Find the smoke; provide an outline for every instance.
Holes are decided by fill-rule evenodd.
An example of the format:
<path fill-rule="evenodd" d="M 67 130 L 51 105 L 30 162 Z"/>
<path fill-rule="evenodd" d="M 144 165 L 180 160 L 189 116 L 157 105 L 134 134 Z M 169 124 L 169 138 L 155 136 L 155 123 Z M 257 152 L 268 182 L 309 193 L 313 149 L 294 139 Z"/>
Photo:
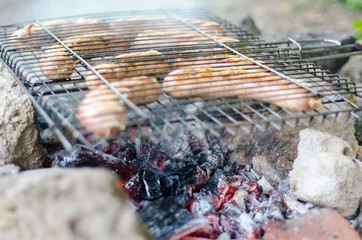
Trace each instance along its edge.
<path fill-rule="evenodd" d="M 1 11 L 0 18 L 0 25 L 5 25 L 30 21 L 37 19 L 59 18 L 61 17 L 93 13 L 112 12 L 118 11 L 141 10 L 166 9 L 174 9 L 200 7 L 196 0 L 151 0 L 153 1 L 145 0 L 0 0 Z"/>

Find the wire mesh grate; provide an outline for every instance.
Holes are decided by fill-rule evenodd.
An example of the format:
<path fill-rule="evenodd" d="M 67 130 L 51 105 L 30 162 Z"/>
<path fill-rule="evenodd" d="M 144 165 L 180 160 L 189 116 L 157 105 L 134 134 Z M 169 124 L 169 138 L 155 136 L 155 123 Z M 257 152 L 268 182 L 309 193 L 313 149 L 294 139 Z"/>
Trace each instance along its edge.
<path fill-rule="evenodd" d="M 278 129 L 285 127 L 309 126 L 312 121 L 318 121 L 322 124 L 325 119 L 331 116 L 339 117 L 352 115 L 361 109 L 351 99 L 351 94 L 360 95 L 361 90 L 352 83 L 301 59 L 300 47 L 290 42 L 267 43 L 207 11 L 161 10 L 160 11 L 108 13 L 73 17 L 59 20 L 44 21 L 0 27 L 0 42 L 1 58 L 24 86 L 48 120 L 48 124 L 55 128 L 66 146 L 76 143 L 91 145 L 102 137 L 112 135 L 143 134 L 155 137 L 195 125 L 209 129 L 217 134 L 222 130 L 234 135 L 236 127 L 247 133 L 272 127 Z M 306 101 L 316 103 L 315 107 L 306 105 Z M 304 51 L 313 51 L 313 47 Z M 101 120 L 94 120 L 102 115 Z"/>

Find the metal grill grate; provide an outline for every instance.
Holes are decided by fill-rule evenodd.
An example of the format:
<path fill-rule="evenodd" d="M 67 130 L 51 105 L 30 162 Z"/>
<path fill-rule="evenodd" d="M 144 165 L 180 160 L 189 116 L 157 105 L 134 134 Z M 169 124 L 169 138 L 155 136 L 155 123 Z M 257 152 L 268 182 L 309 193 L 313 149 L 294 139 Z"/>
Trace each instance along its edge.
<path fill-rule="evenodd" d="M 300 46 L 292 45 L 294 41 L 267 43 L 204 10 L 183 11 L 179 10 L 169 11 L 158 11 L 113 13 L 82 16 L 56 21 L 37 21 L 30 25 L 5 26 L 0 29 L 0 46 L 2 59 L 29 93 L 39 113 L 56 132 L 65 147 L 71 147 L 75 142 L 90 145 L 100 139 L 88 125 L 91 120 L 80 123 L 79 109 L 83 99 L 94 94 L 93 99 L 84 107 L 87 116 L 98 110 L 98 115 L 114 103 L 115 96 L 127 116 L 127 120 L 112 108 L 106 114 L 102 121 L 111 117 L 122 118 L 126 129 L 117 134 L 147 134 L 154 138 L 193 125 L 209 129 L 216 134 L 221 130 L 234 134 L 236 126 L 248 133 L 256 129 L 263 130 L 268 127 L 280 129 L 287 125 L 293 127 L 300 125 L 309 126 L 313 120 L 322 124 L 326 118 L 349 117 L 361 109 L 349 100 L 351 95 L 361 94 L 353 84 L 300 59 Z M 313 109 L 292 109 L 306 99 L 316 101 L 324 106 Z M 99 105 L 105 97 L 107 105 Z"/>

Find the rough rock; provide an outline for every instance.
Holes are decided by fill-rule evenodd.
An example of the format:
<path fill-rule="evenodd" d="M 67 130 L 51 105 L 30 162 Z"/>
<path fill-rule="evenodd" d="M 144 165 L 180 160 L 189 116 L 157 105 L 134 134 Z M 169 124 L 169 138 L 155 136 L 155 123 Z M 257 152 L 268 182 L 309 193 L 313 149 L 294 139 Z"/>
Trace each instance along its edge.
<path fill-rule="evenodd" d="M 305 201 L 309 201 L 318 205 L 333 208 L 345 216 L 351 216 L 355 214 L 362 199 L 362 162 L 354 158 L 354 154 L 348 143 L 330 134 L 310 129 L 307 129 L 300 132 L 300 142 L 298 146 L 298 157 L 294 160 L 293 169 L 289 175 L 292 193 L 300 199 Z"/>
<path fill-rule="evenodd" d="M 265 174 L 266 179 L 275 187 L 277 187 L 279 179 L 283 179 L 287 178 L 290 170 L 292 169 L 293 163 L 297 156 L 297 149 L 299 141 L 299 132 L 309 127 L 303 126 L 293 128 L 285 125 L 281 131 L 270 127 L 263 132 L 258 130 L 250 134 L 246 134 L 242 129 L 235 129 L 236 135 L 232 136 L 226 132 L 222 137 L 223 150 L 231 152 L 230 159 L 231 161 L 244 166 L 250 163 L 256 163 L 259 171 L 263 175 Z M 356 154 L 358 150 L 358 143 L 355 137 L 354 119 L 351 117 L 347 119 L 346 114 L 342 114 L 336 119 L 332 115 L 327 117 L 323 124 L 314 121 L 309 128 L 316 129 L 325 132 L 327 132 L 344 140 L 352 147 L 353 154 Z M 315 119 L 321 121 L 317 116 Z"/>
<path fill-rule="evenodd" d="M 324 209 L 314 209 L 307 213 L 295 219 L 277 222 L 270 222 L 267 226 L 266 232 L 263 238 L 265 240 L 293 240 L 297 239 L 320 240 L 322 239 L 327 240 L 360 240 L 361 238 L 357 231 L 352 228 L 342 215 L 331 209 L 326 208 Z"/>
<path fill-rule="evenodd" d="M 144 226 L 140 224 L 134 210 L 116 187 L 117 178 L 108 170 L 92 168 L 70 169 L 62 169 L 55 168 L 51 169 L 29 170 L 13 176 L 9 176 L 0 178 L 0 238 L 8 240 L 46 240 L 50 239 L 57 240 L 100 240 L 132 239 L 137 240 L 148 239 L 144 233 Z"/>
<path fill-rule="evenodd" d="M 18 173 L 19 173 L 20 169 L 19 167 L 13 164 L 5 164 L 2 162 L 0 162 L 0 177 L 12 175 L 14 175 Z"/>
<path fill-rule="evenodd" d="M 34 109 L 30 100 L 24 91 L 5 66 L 0 62 L 0 159 L 7 163 L 13 163 L 25 169 L 42 167 L 45 161 L 44 152 L 40 142 L 38 127 Z"/>
<path fill-rule="evenodd" d="M 246 15 L 240 20 L 240 24 L 239 24 L 241 28 L 249 33 L 253 34 L 254 35 L 259 36 L 261 35 L 261 31 L 259 29 L 256 25 L 254 20 L 250 15 Z"/>
<path fill-rule="evenodd" d="M 340 73 L 339 71 L 340 76 L 344 77 L 353 82 L 358 83 L 362 83 L 362 67 L 361 69 L 362 61 L 362 56 L 354 56 L 349 60 L 348 64 L 344 65 L 340 71 Z M 360 40 L 359 44 L 362 45 L 362 41 Z"/>
<path fill-rule="evenodd" d="M 355 219 L 351 220 L 350 219 L 351 225 L 352 226 L 353 226 L 362 237 L 362 204 L 360 207 L 359 214 Z"/>
<path fill-rule="evenodd" d="M 360 112 L 356 112 L 356 113 L 359 118 L 355 120 L 356 137 L 356 138 L 358 142 L 359 145 L 362 145 L 362 111 L 358 111 Z M 361 102 L 359 106 L 362 107 L 362 98 L 360 98 Z M 361 89 L 362 89 L 362 84 L 360 85 Z"/>

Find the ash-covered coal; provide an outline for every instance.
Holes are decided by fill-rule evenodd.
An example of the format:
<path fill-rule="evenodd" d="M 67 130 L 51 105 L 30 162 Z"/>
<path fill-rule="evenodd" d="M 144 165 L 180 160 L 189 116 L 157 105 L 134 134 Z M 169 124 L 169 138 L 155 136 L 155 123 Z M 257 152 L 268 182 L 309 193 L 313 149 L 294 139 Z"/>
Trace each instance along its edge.
<path fill-rule="evenodd" d="M 133 174 L 135 170 L 136 166 L 130 161 L 126 158 L 119 158 L 81 145 L 76 145 L 72 151 L 63 150 L 56 153 L 55 158 L 52 163 L 52 167 L 68 168 L 83 167 L 105 167 L 111 169 L 120 176 L 120 180 L 125 181 L 129 180 Z"/>
<path fill-rule="evenodd" d="M 170 138 L 160 138 L 158 143 L 152 142 L 146 137 L 137 137 L 133 136 L 128 139 L 120 139 L 110 142 L 107 146 L 103 145 L 96 146 L 95 150 L 82 146 L 77 146 L 72 152 L 62 151 L 57 154 L 52 167 L 66 167 L 99 166 L 110 168 L 119 175 L 121 180 L 120 185 L 128 195 L 132 203 L 138 207 L 138 213 L 149 228 L 149 232 L 157 239 L 245 239 L 261 238 L 268 222 L 282 220 L 296 217 L 313 207 L 297 201 L 289 192 L 289 183 L 282 180 L 279 192 L 271 186 L 266 179 L 258 174 L 251 165 L 243 166 L 237 166 L 229 161 L 229 154 L 223 151 L 218 138 L 206 131 L 197 130 L 188 133 L 182 132 Z"/>
<path fill-rule="evenodd" d="M 140 207 L 140 215 L 143 222 L 147 225 L 149 229 L 149 233 L 157 239 L 163 240 L 164 239 L 179 239 L 184 236 L 186 236 L 191 232 L 193 232 L 202 227 L 208 224 L 208 220 L 205 218 L 199 218 L 195 217 L 186 209 L 181 205 L 176 202 L 173 198 L 160 198 L 152 202 L 148 201 L 143 201 Z"/>

